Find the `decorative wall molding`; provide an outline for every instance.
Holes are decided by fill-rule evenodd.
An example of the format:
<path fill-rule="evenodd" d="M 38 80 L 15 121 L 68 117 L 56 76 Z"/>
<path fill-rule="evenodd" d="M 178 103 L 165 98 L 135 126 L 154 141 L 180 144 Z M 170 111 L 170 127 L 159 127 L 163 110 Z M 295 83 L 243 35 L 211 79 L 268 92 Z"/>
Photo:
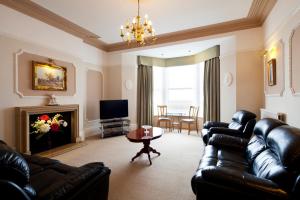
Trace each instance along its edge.
<path fill-rule="evenodd" d="M 145 45 L 147 46 L 156 45 L 174 42 L 196 38 L 218 34 L 254 28 L 262 26 L 263 23 L 278 0 L 253 0 L 247 17 L 239 19 L 216 24 L 189 29 L 165 34 L 157 35 L 158 40 L 153 44 Z M 1 0 L 0 3 L 4 5 L 48 24 L 82 39 L 84 42 L 101 50 L 109 52 L 135 48 L 142 48 L 139 46 L 129 45 L 125 42 L 114 43 L 108 44 L 100 40 L 98 35 L 58 15 L 30 0 Z"/>
<path fill-rule="evenodd" d="M 292 52 L 293 52 L 293 45 L 300 45 L 299 43 L 293 43 L 293 39 L 295 35 L 296 31 L 299 35 L 298 37 L 300 37 L 300 24 L 298 24 L 292 31 L 290 35 L 289 42 L 289 69 L 290 87 L 291 93 L 295 96 L 300 96 L 300 84 L 299 87 L 298 85 L 299 89 L 295 88 L 296 87 L 293 82 L 295 80 L 299 80 L 300 72 L 298 69 L 298 75 L 296 69 L 292 69 L 294 68 L 294 64 L 296 64 L 300 65 L 299 63 L 293 63 L 294 56 Z M 295 55 L 295 59 L 296 58 L 300 59 L 298 55 Z M 298 67 L 299 69 L 299 66 Z"/>
<path fill-rule="evenodd" d="M 33 98 L 37 99 L 38 98 L 43 99 L 48 98 L 48 95 L 32 96 L 24 95 L 19 89 L 19 56 L 20 56 L 25 53 L 33 54 L 39 56 L 46 57 L 48 56 L 38 54 L 35 52 L 28 51 L 28 50 L 21 49 L 15 53 L 14 56 L 14 84 L 15 93 L 21 98 Z M 72 95 L 70 96 L 76 97 L 76 91 L 77 91 L 76 87 L 77 83 L 76 84 L 77 79 L 75 76 L 75 93 Z M 68 62 L 71 64 L 75 67 L 76 75 L 78 70 L 72 62 Z"/>
<path fill-rule="evenodd" d="M 92 71 L 98 72 L 100 73 L 102 77 L 101 90 L 100 99 L 103 99 L 104 97 L 104 75 L 103 71 L 96 69 L 88 67 L 86 71 L 87 74 L 89 70 Z M 85 124 L 89 126 L 89 125 L 94 123 L 95 121 L 100 122 L 100 119 L 93 120 L 89 120 L 87 116 L 87 109 L 84 109 L 84 116 Z M 99 128 L 99 123 L 98 126 Z"/>

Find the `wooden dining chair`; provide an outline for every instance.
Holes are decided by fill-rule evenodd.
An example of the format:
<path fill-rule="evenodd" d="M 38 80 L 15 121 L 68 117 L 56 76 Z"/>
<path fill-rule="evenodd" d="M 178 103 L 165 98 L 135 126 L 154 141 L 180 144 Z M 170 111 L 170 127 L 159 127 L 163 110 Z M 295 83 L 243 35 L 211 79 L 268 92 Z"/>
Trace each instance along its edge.
<path fill-rule="evenodd" d="M 157 106 L 158 110 L 158 117 L 157 126 L 160 127 L 162 121 L 163 122 L 165 123 L 165 127 L 168 127 L 170 131 L 171 129 L 171 123 L 172 121 L 171 116 L 170 118 L 167 114 L 167 106 L 165 105 L 159 105 Z"/>
<path fill-rule="evenodd" d="M 190 134 L 191 129 L 191 125 L 195 125 L 194 126 L 196 130 L 198 135 L 198 117 L 199 107 L 197 106 L 190 106 L 189 110 L 189 114 L 188 118 L 182 118 L 180 121 L 180 133 L 182 129 L 182 124 L 187 124 L 188 126 L 188 134 Z"/>

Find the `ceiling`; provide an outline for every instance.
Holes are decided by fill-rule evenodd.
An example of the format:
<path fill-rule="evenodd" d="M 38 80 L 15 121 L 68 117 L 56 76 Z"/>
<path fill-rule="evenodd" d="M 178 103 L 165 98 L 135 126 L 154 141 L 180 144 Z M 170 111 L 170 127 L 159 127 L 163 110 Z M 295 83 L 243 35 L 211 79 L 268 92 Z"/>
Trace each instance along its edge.
<path fill-rule="evenodd" d="M 260 27 L 278 0 L 140 0 L 140 16 L 148 14 L 152 22 L 157 34 L 157 41 L 153 44 L 146 44 L 146 46 L 177 43 L 179 41 L 184 41 L 197 38 L 224 33 L 253 28 Z M 0 3 L 18 11 L 64 31 L 82 39 L 85 43 L 105 51 L 109 52 L 142 47 L 133 42 L 129 45 L 121 40 L 120 33 L 120 26 L 137 15 L 137 0 L 21 0 L 0 0 Z"/>
<path fill-rule="evenodd" d="M 199 27 L 247 17 L 250 8 L 253 0 L 226 0 L 226 4 L 223 0 L 140 0 L 140 12 L 142 17 L 147 13 L 152 21 L 157 34 L 161 34 Z M 127 19 L 131 19 L 137 15 L 137 0 L 32 0 L 32 1 L 49 10 L 92 32 L 101 37 L 101 40 L 106 43 L 112 43 L 121 42 L 122 40 L 119 35 L 119 31 L 120 25 L 124 24 Z"/>

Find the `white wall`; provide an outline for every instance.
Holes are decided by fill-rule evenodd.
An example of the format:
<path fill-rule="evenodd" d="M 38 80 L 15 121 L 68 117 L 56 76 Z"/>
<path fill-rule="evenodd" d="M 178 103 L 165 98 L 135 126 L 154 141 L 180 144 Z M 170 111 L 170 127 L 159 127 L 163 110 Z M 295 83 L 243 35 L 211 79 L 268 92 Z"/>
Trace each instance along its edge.
<path fill-rule="evenodd" d="M 275 43 L 282 39 L 283 43 L 284 49 L 283 55 L 284 65 L 285 87 L 284 92 L 282 96 L 269 96 L 265 97 L 265 103 L 266 109 L 270 110 L 274 112 L 284 112 L 287 116 L 287 123 L 296 127 L 300 127 L 300 120 L 299 116 L 300 110 L 300 96 L 293 96 L 290 89 L 289 58 L 289 39 L 292 31 L 296 26 L 300 24 L 300 0 L 280 0 L 276 5 L 270 14 L 265 23 L 263 27 L 265 43 L 265 49 L 271 49 Z"/>
<path fill-rule="evenodd" d="M 33 106 L 44 105 L 47 103 L 47 99 L 43 97 L 26 97 L 22 98 L 16 94 L 14 87 L 16 81 L 14 78 L 14 67 L 15 62 L 14 57 L 15 53 L 22 49 L 28 52 L 68 62 L 73 63 L 76 67 L 76 95 L 72 96 L 58 97 L 58 102 L 62 104 L 80 104 L 80 137 L 85 138 L 86 118 L 85 114 L 86 102 L 86 77 L 88 69 L 93 69 L 98 71 L 102 71 L 102 67 L 106 61 L 106 53 L 98 50 L 83 43 L 80 39 L 76 38 L 69 34 L 52 27 L 37 20 L 0 5 L 0 90 L 0 96 L 1 100 L 0 109 L 0 139 L 4 140 L 9 144 L 15 146 L 15 121 L 14 108 L 17 106 Z"/>
<path fill-rule="evenodd" d="M 231 38 L 227 40 L 222 42 L 220 45 L 220 84 L 221 82 L 220 91 L 220 103 L 221 115 L 220 120 L 223 121 L 230 121 L 234 112 L 235 112 L 236 108 L 236 41 L 235 37 L 231 37 Z M 225 74 L 226 74 L 229 73 L 232 75 L 232 81 L 231 85 L 228 85 L 224 84 Z"/>
<path fill-rule="evenodd" d="M 123 54 L 122 57 L 122 80 L 121 84 L 122 92 L 122 98 L 124 99 L 128 99 L 129 105 L 129 117 L 131 121 L 131 127 L 133 128 L 137 126 L 137 121 L 136 117 L 137 117 L 136 111 L 137 107 L 137 58 L 135 55 L 129 54 Z M 128 81 L 132 83 L 132 87 L 130 88 L 126 88 L 126 80 L 128 83 Z"/>

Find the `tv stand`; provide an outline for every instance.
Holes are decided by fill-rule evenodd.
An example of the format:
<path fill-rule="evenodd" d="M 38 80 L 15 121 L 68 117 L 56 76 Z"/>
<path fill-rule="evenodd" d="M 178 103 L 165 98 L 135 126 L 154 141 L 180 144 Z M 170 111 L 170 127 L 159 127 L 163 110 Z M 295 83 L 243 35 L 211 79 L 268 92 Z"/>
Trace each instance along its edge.
<path fill-rule="evenodd" d="M 130 120 L 127 118 L 113 118 L 115 119 L 110 119 L 100 120 L 100 137 L 103 138 L 115 136 L 124 135 L 128 133 L 129 132 Z"/>

